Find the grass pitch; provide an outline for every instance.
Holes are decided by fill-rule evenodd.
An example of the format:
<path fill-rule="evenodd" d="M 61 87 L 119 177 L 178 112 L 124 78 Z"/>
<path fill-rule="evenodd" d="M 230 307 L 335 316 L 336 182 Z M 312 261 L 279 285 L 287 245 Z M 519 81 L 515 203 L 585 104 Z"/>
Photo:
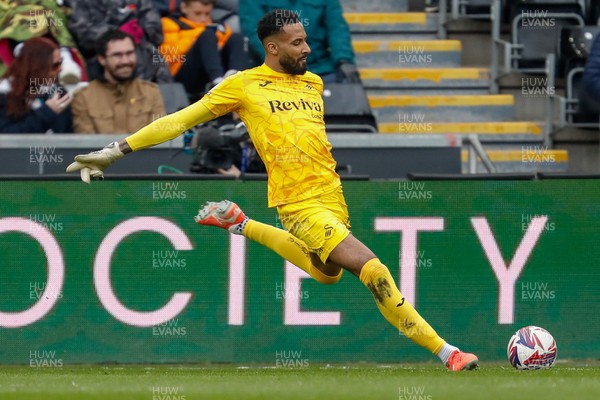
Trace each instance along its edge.
<path fill-rule="evenodd" d="M 519 371 L 496 364 L 483 364 L 480 370 L 453 374 L 438 365 L 400 365 L 382 366 L 354 364 L 346 366 L 311 365 L 305 368 L 275 368 L 255 366 L 175 366 L 171 365 L 99 366 L 64 366 L 60 368 L 39 368 L 7 366 L 0 367 L 0 399 L 5 400 L 78 400 L 97 399 L 156 400 L 287 399 L 308 400 L 313 399 L 402 400 L 507 399 L 579 400 L 600 399 L 600 367 L 580 364 L 563 364 L 546 371 Z"/>

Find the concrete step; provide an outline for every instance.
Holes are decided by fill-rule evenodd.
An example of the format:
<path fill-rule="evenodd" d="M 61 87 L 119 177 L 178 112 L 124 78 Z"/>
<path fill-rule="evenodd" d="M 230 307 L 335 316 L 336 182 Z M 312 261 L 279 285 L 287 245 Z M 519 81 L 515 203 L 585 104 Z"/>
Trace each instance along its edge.
<path fill-rule="evenodd" d="M 366 89 L 367 95 L 408 95 L 412 96 L 433 95 L 476 95 L 489 94 L 489 88 L 485 87 L 465 88 L 443 88 L 433 87 L 411 88 L 404 89 L 396 88 L 375 88 L 371 87 Z"/>
<path fill-rule="evenodd" d="M 479 135 L 479 140 L 483 143 L 507 142 L 514 143 L 539 143 L 543 142 L 543 136 L 544 124 L 537 122 L 524 122 L 518 121 L 496 122 L 484 121 L 486 122 L 431 122 L 423 123 L 415 122 L 411 123 L 405 122 L 383 122 L 378 124 L 378 131 L 382 134 L 434 134 L 458 136 L 463 136 L 471 134 Z"/>
<path fill-rule="evenodd" d="M 398 40 L 409 41 L 414 40 L 418 41 L 425 40 L 440 40 L 435 33 L 421 32 L 406 32 L 402 33 L 392 32 L 377 32 L 373 33 L 365 32 L 356 32 L 351 34 L 352 41 L 389 41 Z"/>
<path fill-rule="evenodd" d="M 437 14 L 432 14 L 413 12 L 396 13 L 376 12 L 373 13 L 365 12 L 359 13 L 344 13 L 344 17 L 349 25 L 351 33 L 383 33 L 387 32 L 404 33 L 424 32 L 437 33 L 437 24 L 438 18 Z"/>
<path fill-rule="evenodd" d="M 376 12 L 374 11 L 383 12 L 406 12 L 409 8 L 409 0 L 398 0 L 376 1 L 372 2 L 361 0 L 341 0 L 340 2 L 345 12 Z"/>
<path fill-rule="evenodd" d="M 437 67 L 459 67 L 461 64 L 462 43 L 458 40 L 383 40 L 357 40 L 353 41 L 353 46 L 356 57 L 356 62 L 359 67 L 385 67 L 410 68 Z"/>
<path fill-rule="evenodd" d="M 443 122 L 447 121 L 458 122 L 509 121 L 514 120 L 514 97 L 510 95 L 459 95 L 453 96 L 435 95 L 429 96 L 368 96 L 369 102 L 378 123 L 389 122 L 401 124 L 405 126 L 421 128 L 433 122 Z"/>
<path fill-rule="evenodd" d="M 364 85 L 368 89 L 382 88 L 393 89 L 455 89 L 489 89 L 490 76 L 488 68 L 405 68 L 401 69 L 395 68 L 360 68 L 360 75 Z"/>
<path fill-rule="evenodd" d="M 569 164 L 569 153 L 565 150 L 560 150 L 546 149 L 541 146 L 524 146 L 513 148 L 490 148 L 490 146 L 486 146 L 486 153 L 499 172 L 567 172 Z M 468 173 L 468 150 L 464 148 L 461 152 L 462 169 L 463 173 Z M 486 172 L 484 166 L 479 159 L 477 172 Z"/>

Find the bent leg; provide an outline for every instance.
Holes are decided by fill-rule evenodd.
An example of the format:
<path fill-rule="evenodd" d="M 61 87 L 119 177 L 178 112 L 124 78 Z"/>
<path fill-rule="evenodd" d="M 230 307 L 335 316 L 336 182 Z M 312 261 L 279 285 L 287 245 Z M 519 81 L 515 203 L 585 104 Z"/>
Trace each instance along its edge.
<path fill-rule="evenodd" d="M 365 286 L 370 290 L 381 313 L 387 321 L 395 327 L 405 336 L 426 349 L 437 355 L 446 343 L 436 332 L 403 297 L 388 269 L 374 254 L 370 249 L 352 235 L 350 234 L 331 252 L 329 259 L 334 263 L 341 266 L 356 275 Z"/>
<path fill-rule="evenodd" d="M 315 255 L 311 254 L 306 244 L 301 240 L 289 233 L 281 229 L 249 219 L 244 228 L 243 235 L 248 238 L 267 247 L 303 270 L 320 283 L 327 284 L 335 283 L 341 278 L 342 270 L 338 267 L 325 267 Z M 319 264 L 313 264 L 315 257 Z"/>

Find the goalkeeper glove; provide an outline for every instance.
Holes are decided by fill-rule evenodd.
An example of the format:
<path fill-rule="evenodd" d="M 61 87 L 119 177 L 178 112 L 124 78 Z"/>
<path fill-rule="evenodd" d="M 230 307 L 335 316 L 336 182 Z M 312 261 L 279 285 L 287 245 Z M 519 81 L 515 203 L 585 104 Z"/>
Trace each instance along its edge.
<path fill-rule="evenodd" d="M 104 179 L 103 170 L 105 169 L 124 156 L 124 154 L 119 148 L 119 142 L 112 142 L 101 150 L 92 152 L 84 155 L 79 155 L 75 156 L 75 161 L 67 167 L 66 172 L 70 173 L 71 172 L 80 171 L 82 181 L 89 184 L 91 179 L 100 180 Z"/>

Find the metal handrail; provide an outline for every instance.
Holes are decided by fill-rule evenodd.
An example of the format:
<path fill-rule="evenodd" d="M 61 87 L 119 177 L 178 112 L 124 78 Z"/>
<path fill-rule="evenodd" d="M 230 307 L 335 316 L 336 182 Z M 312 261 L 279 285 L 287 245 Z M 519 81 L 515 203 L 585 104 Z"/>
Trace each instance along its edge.
<path fill-rule="evenodd" d="M 552 144 L 553 120 L 554 96 L 550 94 L 555 92 L 556 58 L 555 54 L 549 54 L 546 56 L 545 71 L 547 76 L 546 83 L 546 121 L 543 134 L 544 146 L 549 149 Z"/>
<path fill-rule="evenodd" d="M 496 168 L 489 158 L 476 134 L 470 134 L 466 136 L 466 140 L 468 144 L 469 168 L 469 173 L 473 174 L 477 173 L 477 157 L 479 157 L 487 171 L 491 173 L 496 173 L 497 169 Z"/>
<path fill-rule="evenodd" d="M 583 73 L 584 69 L 583 67 L 577 67 L 569 71 L 566 78 L 567 83 L 566 88 L 566 97 L 555 95 L 553 97 L 554 101 L 559 101 L 559 121 L 558 128 L 564 128 L 568 125 L 570 125 L 582 128 L 593 128 L 600 129 L 600 127 L 597 123 L 591 122 L 574 122 L 573 116 L 577 113 L 577 107 L 580 103 L 580 99 L 574 97 L 573 87 L 572 83 L 575 75 Z"/>
<path fill-rule="evenodd" d="M 514 18 L 511 24 L 511 50 L 510 68 L 508 72 L 515 70 L 522 72 L 529 72 L 533 73 L 540 72 L 544 72 L 544 68 L 537 69 L 535 68 L 521 68 L 515 67 L 516 63 L 521 57 L 521 53 L 524 48 L 523 44 L 519 43 L 519 24 L 525 17 L 522 13 Z M 573 13 L 548 13 L 541 17 L 533 17 L 534 19 L 553 18 L 571 19 L 576 20 L 579 24 L 579 26 L 585 26 L 585 22 L 581 15 Z M 505 59 L 505 61 L 505 67 L 507 64 Z"/>
<path fill-rule="evenodd" d="M 462 17 L 472 19 L 482 20 L 481 19 L 487 20 L 491 20 L 491 7 L 490 10 L 490 14 L 468 14 L 466 11 L 466 7 L 470 5 L 470 0 L 451 0 L 451 11 L 452 19 L 456 20 Z"/>
<path fill-rule="evenodd" d="M 438 20 L 437 35 L 438 39 L 447 39 L 447 12 L 448 0 L 439 0 Z"/>

